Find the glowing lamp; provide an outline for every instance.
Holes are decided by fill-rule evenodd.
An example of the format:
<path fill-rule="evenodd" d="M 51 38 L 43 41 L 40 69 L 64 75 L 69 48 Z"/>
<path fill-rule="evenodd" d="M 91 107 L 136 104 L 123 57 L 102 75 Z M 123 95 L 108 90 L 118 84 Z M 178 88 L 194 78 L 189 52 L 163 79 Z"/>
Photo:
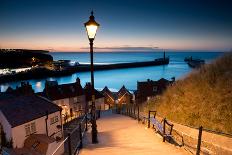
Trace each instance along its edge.
<path fill-rule="evenodd" d="M 95 21 L 95 17 L 93 16 L 93 12 L 92 10 L 91 15 L 89 18 L 89 21 L 85 23 L 84 24 L 86 28 L 86 30 L 89 40 L 92 40 L 93 41 L 96 35 L 97 30 L 100 25 Z"/>

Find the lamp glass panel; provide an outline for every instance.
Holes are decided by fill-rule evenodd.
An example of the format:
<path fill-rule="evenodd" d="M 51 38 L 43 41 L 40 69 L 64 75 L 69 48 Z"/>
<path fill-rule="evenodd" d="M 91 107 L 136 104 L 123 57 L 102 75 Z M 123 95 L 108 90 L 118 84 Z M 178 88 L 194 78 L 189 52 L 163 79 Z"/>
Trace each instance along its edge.
<path fill-rule="evenodd" d="M 90 39 L 94 39 L 95 37 L 98 26 L 94 25 L 89 25 L 87 26 L 86 27 L 86 28 L 88 36 Z"/>

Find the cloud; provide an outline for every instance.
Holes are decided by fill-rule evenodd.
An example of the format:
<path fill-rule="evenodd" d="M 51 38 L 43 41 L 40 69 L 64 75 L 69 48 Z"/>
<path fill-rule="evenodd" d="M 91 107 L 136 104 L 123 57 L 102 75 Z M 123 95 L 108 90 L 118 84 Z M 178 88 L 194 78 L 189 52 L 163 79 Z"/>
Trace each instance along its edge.
<path fill-rule="evenodd" d="M 159 49 L 159 47 L 145 46 L 120 46 L 116 47 L 93 47 L 97 50 L 101 50 L 108 51 L 106 50 L 111 51 L 152 51 L 156 49 Z M 89 49 L 89 47 L 83 47 L 80 49 Z"/>

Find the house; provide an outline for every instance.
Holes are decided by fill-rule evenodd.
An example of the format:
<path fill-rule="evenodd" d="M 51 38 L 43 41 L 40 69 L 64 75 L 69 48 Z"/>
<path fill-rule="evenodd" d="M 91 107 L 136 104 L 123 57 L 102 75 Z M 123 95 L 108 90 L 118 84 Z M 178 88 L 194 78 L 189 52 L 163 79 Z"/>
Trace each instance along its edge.
<path fill-rule="evenodd" d="M 137 82 L 137 90 L 135 94 L 135 99 L 137 104 L 142 103 L 146 101 L 151 97 L 162 94 L 167 87 L 172 84 L 175 80 L 174 76 L 171 81 L 167 80 L 168 79 L 161 78 L 160 80 L 156 81 L 151 80 L 149 79 L 146 81 L 141 82 Z"/>
<path fill-rule="evenodd" d="M 110 106 L 111 107 L 115 105 L 116 104 L 128 104 L 133 103 L 132 98 L 133 100 L 133 96 L 131 92 L 123 85 L 119 91 L 118 92 L 114 92 L 110 91 L 108 87 L 106 85 L 105 88 L 101 91 L 105 98 L 104 100 L 105 104 Z"/>
<path fill-rule="evenodd" d="M 60 85 L 59 86 L 57 81 L 46 81 L 44 91 L 37 94 L 50 100 L 54 103 L 62 108 L 62 116 L 66 122 L 69 118 L 74 118 L 80 116 L 85 111 L 86 103 L 85 97 L 84 90 L 81 85 L 79 77 L 78 79 L 77 77 L 76 82 L 67 84 L 62 84 Z"/>
<path fill-rule="evenodd" d="M 104 95 L 99 91 L 95 89 L 94 88 L 95 100 L 95 104 L 96 110 L 107 110 L 108 108 L 108 106 L 104 104 Z M 93 105 L 92 104 L 91 89 L 91 83 L 87 82 L 84 88 L 85 93 L 86 97 L 86 100 L 89 106 Z"/>
<path fill-rule="evenodd" d="M 115 105 L 115 102 L 117 98 L 116 97 L 116 93 L 111 91 L 106 85 L 102 91 L 101 91 L 104 96 L 104 101 L 105 105 L 108 105 L 109 107 L 109 108 Z"/>
<path fill-rule="evenodd" d="M 34 94 L 34 91 L 31 84 L 28 83 L 30 82 L 21 82 L 21 85 L 16 87 L 16 89 L 14 89 L 10 87 L 7 88 L 6 93 L 9 93 L 17 95 L 24 95 L 22 94 L 26 95 L 30 95 Z"/>
<path fill-rule="evenodd" d="M 0 93 L 0 123 L 2 126 L 3 130 L 6 140 L 12 144 L 13 148 L 18 149 L 18 148 L 27 149 L 32 149 L 32 147 L 35 152 L 39 153 L 42 146 L 42 142 L 40 142 L 39 137 L 43 137 L 50 141 L 44 149 L 44 153 L 42 154 L 47 154 L 47 151 L 55 150 L 55 148 L 59 146 L 63 135 L 62 123 L 61 114 L 61 108 L 50 101 L 34 94 L 18 95 L 11 93 Z M 33 138 L 37 140 L 35 140 L 30 142 L 34 142 L 27 145 L 27 140 Z"/>
<path fill-rule="evenodd" d="M 117 101 L 116 99 L 117 104 L 128 104 L 132 103 L 132 101 L 133 95 L 126 89 L 124 85 L 123 85 L 121 89 L 117 92 Z"/>

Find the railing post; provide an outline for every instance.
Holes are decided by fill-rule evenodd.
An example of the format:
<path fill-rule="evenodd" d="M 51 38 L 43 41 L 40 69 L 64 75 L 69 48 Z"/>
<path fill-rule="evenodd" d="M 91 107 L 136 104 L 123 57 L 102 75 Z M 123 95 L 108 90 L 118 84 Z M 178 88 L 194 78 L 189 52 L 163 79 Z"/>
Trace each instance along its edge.
<path fill-rule="evenodd" d="M 88 122 L 87 113 L 85 116 L 85 131 L 88 131 Z"/>
<path fill-rule="evenodd" d="M 126 115 L 128 115 L 128 104 L 126 104 Z"/>
<path fill-rule="evenodd" d="M 69 152 L 68 150 L 69 154 L 70 155 L 72 155 L 71 144 L 71 135 L 72 134 L 68 133 L 68 148 Z"/>
<path fill-rule="evenodd" d="M 163 125 L 163 142 L 165 142 L 165 128 L 166 118 L 164 118 Z"/>
<path fill-rule="evenodd" d="M 201 126 L 200 125 L 199 130 L 198 141 L 197 148 L 196 155 L 200 155 L 201 145 L 202 133 L 203 127 Z"/>
<path fill-rule="evenodd" d="M 134 114 L 134 119 L 136 119 L 136 114 L 135 113 L 136 109 L 134 108 L 136 108 L 134 104 L 133 106 L 134 113 L 133 116 Z"/>
<path fill-rule="evenodd" d="M 79 123 L 79 133 L 80 141 L 79 148 L 81 149 L 83 147 L 82 138 L 82 134 L 81 123 Z"/>
<path fill-rule="evenodd" d="M 101 110 L 99 110 L 98 113 L 98 118 L 100 118 L 101 114 Z"/>
<path fill-rule="evenodd" d="M 131 113 L 133 112 L 132 109 L 133 108 L 131 104 L 130 109 L 130 116 L 131 118 L 133 114 Z"/>
<path fill-rule="evenodd" d="M 137 108 L 138 110 L 138 117 L 137 115 L 138 123 L 140 119 L 139 116 L 139 104 Z"/>
<path fill-rule="evenodd" d="M 148 128 L 150 128 L 150 115 L 151 111 L 149 109 L 148 118 Z"/>
<path fill-rule="evenodd" d="M 128 105 L 128 116 L 130 116 L 130 105 Z"/>

